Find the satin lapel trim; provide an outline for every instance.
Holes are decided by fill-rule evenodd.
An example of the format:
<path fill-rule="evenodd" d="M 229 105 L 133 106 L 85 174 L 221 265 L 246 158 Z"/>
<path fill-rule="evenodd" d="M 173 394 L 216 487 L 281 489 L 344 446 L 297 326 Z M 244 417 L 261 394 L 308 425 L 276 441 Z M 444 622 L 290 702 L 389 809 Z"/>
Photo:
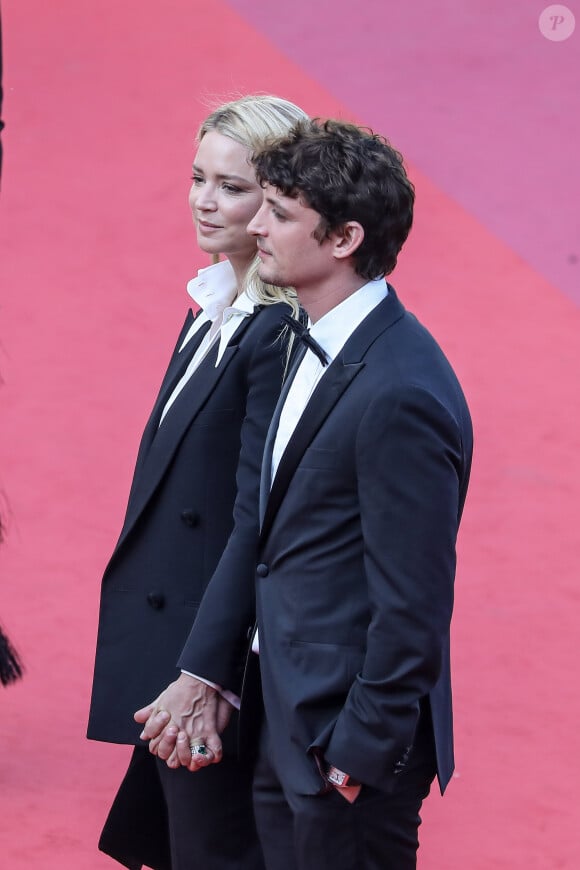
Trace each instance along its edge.
<path fill-rule="evenodd" d="M 157 488 L 182 440 L 187 429 L 199 414 L 238 350 L 237 346 L 226 348 L 218 368 L 214 368 L 214 360 L 218 345 L 214 345 L 205 362 L 209 363 L 202 372 L 203 363 L 182 391 L 178 399 L 169 410 L 163 422 L 154 435 L 148 452 L 142 464 L 139 479 L 129 506 L 125 526 L 119 542 L 120 545 Z"/>
<path fill-rule="evenodd" d="M 142 462 L 138 481 L 134 483 L 124 526 L 117 547 L 121 545 L 160 483 L 175 452 L 178 448 L 188 427 L 202 410 L 208 399 L 237 353 L 239 341 L 253 319 L 253 315 L 244 319 L 225 350 L 217 368 L 215 366 L 218 342 L 213 345 L 206 358 L 183 389 L 181 394 L 169 410 L 161 426 L 154 430 L 149 449 Z M 170 393 L 168 384 L 156 405 L 158 422 L 161 411 Z M 172 389 L 186 369 L 180 365 L 171 381 Z M 191 360 L 193 354 L 188 352 L 187 359 Z M 205 333 L 203 326 L 200 333 Z"/>
<path fill-rule="evenodd" d="M 270 463 L 262 472 L 260 499 L 261 537 L 265 538 L 302 456 L 338 400 L 365 365 L 363 358 L 369 348 L 378 337 L 405 315 L 405 310 L 392 287 L 388 285 L 389 295 L 373 309 L 357 328 L 345 344 L 343 349 L 320 380 L 310 399 L 282 456 L 270 491 L 264 490 L 265 481 L 270 485 L 270 470 L 274 431 L 269 453 Z M 279 419 L 283 401 L 282 396 L 276 410 Z"/>
<path fill-rule="evenodd" d="M 187 331 L 193 322 L 193 318 L 188 315 L 172 356 L 151 413 L 144 430 L 140 444 L 133 480 L 133 486 L 129 501 L 133 495 L 133 491 L 141 472 L 153 440 L 157 432 L 162 411 L 173 389 L 179 381 L 209 328 L 210 323 L 201 327 L 184 350 L 178 353 L 179 348 Z"/>
<path fill-rule="evenodd" d="M 259 513 L 260 525 L 262 524 L 267 502 L 270 494 L 272 454 L 282 409 L 288 393 L 299 366 L 306 353 L 306 347 L 302 344 L 296 352 L 294 359 L 285 379 L 266 437 L 262 461 L 261 470 L 259 504 Z"/>
<path fill-rule="evenodd" d="M 152 416 L 156 418 L 156 427 L 158 427 L 161 413 L 173 390 L 183 375 L 211 326 L 211 321 L 206 321 L 192 337 L 186 346 L 180 351 L 181 344 L 187 331 L 187 322 L 180 336 L 160 389 L 153 411 Z M 193 325 L 191 320 L 189 326 Z"/>
<path fill-rule="evenodd" d="M 280 460 L 265 508 L 261 530 L 261 538 L 267 535 L 274 517 L 286 492 L 289 483 L 303 454 L 337 402 L 353 380 L 364 367 L 364 363 L 345 364 L 339 356 L 323 376 L 310 398 L 286 448 Z"/>

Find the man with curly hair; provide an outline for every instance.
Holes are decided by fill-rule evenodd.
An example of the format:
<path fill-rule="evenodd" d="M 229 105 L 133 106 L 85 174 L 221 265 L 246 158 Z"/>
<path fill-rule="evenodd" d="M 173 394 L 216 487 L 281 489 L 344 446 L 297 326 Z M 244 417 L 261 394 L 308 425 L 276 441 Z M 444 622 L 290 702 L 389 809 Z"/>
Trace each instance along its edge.
<path fill-rule="evenodd" d="M 449 639 L 456 560 L 456 539 L 470 475 L 473 436 L 469 411 L 458 380 L 435 339 L 403 305 L 385 277 L 391 273 L 413 222 L 414 191 L 399 153 L 380 137 L 349 124 L 308 122 L 253 158 L 264 192 L 264 203 L 247 228 L 257 237 L 261 278 L 271 284 L 293 286 L 312 323 L 303 355 L 287 378 L 267 437 L 262 468 L 260 523 L 254 574 L 244 596 L 250 608 L 255 587 L 257 627 L 245 677 L 239 743 L 248 754 L 255 735 L 260 734 L 254 783 L 255 814 L 268 870 L 407 870 L 416 867 L 421 805 L 436 775 L 442 792 L 454 771 Z M 231 584 L 209 585 L 181 662 L 226 688 L 231 677 L 226 666 L 212 670 L 210 649 L 218 639 L 223 651 L 243 629 L 212 622 L 216 601 L 238 596 L 243 577 L 231 577 Z M 171 748 L 171 730 L 158 746 L 161 755 Z M 181 737 L 176 742 L 183 763 L 189 762 Z"/>

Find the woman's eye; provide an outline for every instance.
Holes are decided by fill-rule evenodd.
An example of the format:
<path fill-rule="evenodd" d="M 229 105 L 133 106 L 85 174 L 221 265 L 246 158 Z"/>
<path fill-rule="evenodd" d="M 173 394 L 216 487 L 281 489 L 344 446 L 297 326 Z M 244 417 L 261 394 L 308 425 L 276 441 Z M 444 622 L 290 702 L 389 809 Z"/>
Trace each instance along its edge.
<path fill-rule="evenodd" d="M 223 188 L 226 192 L 235 194 L 243 192 L 242 191 L 242 189 L 234 185 L 226 183 L 223 183 Z"/>
<path fill-rule="evenodd" d="M 194 184 L 198 185 L 202 183 L 203 183 L 204 178 L 196 174 L 191 175 L 191 180 L 192 180 Z"/>

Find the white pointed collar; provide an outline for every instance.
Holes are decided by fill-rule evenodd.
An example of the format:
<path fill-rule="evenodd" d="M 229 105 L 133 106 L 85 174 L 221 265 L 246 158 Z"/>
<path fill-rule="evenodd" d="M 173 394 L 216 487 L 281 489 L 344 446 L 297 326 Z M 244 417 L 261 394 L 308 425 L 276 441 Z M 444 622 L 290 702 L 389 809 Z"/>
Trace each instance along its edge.
<path fill-rule="evenodd" d="M 198 275 L 187 283 L 187 291 L 190 296 L 202 308 L 208 320 L 215 321 L 234 300 L 237 292 L 236 277 L 230 261 L 226 259 L 199 270 Z"/>

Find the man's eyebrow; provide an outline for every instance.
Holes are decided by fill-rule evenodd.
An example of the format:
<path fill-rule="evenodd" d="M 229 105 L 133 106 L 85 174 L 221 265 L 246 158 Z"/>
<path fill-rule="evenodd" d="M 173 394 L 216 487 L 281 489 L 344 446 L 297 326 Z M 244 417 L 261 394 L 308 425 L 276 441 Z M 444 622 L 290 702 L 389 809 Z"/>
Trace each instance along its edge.
<path fill-rule="evenodd" d="M 280 202 L 280 201 L 272 196 L 266 196 L 265 201 L 269 204 L 273 206 L 280 212 L 286 215 L 288 214 L 287 210 L 284 207 Z"/>

